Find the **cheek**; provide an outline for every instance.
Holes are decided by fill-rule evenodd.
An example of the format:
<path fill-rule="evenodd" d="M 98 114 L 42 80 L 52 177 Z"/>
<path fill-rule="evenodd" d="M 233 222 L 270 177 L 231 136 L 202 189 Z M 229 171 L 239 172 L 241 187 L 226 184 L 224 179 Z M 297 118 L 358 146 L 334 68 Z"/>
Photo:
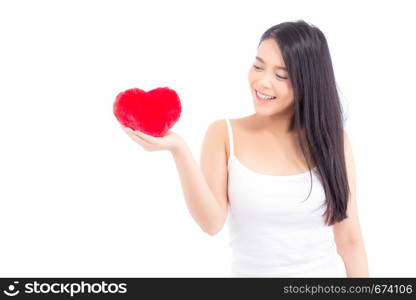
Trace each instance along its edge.
<path fill-rule="evenodd" d="M 255 77 L 253 72 L 250 68 L 250 71 L 248 73 L 248 80 L 250 83 L 253 82 Z"/>
<path fill-rule="evenodd" d="M 286 84 L 280 84 L 277 88 L 278 92 L 279 90 L 280 95 L 286 99 L 291 100 L 293 98 L 292 93 L 292 91 L 290 87 Z"/>

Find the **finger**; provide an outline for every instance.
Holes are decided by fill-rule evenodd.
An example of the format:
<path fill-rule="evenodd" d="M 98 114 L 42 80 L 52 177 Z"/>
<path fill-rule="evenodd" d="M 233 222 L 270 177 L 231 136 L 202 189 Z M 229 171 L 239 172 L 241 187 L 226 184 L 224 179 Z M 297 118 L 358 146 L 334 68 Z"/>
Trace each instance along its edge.
<path fill-rule="evenodd" d="M 128 129 L 124 129 L 124 130 L 132 139 L 138 143 L 143 146 L 147 146 L 149 145 L 145 140 L 133 133 L 133 131 Z"/>
<path fill-rule="evenodd" d="M 144 141 L 149 144 L 155 143 L 155 137 L 148 135 L 139 130 L 134 130 L 128 127 L 124 127 L 124 128 L 126 132 L 131 134 L 139 138 L 143 141 Z"/>
<path fill-rule="evenodd" d="M 151 149 L 151 145 L 139 137 L 135 136 L 134 134 L 130 134 L 131 138 L 145 150 L 148 151 Z"/>
<path fill-rule="evenodd" d="M 131 129 L 125 126 L 122 125 L 120 126 L 121 128 L 124 132 L 129 133 L 130 132 L 129 129 Z"/>
<path fill-rule="evenodd" d="M 125 132 L 131 136 L 133 136 L 141 138 L 141 136 L 140 136 L 135 133 L 137 132 L 131 129 L 132 128 L 122 126 L 122 128 Z"/>
<path fill-rule="evenodd" d="M 138 136 L 144 140 L 149 143 L 152 143 L 156 142 L 156 138 L 150 135 L 146 134 L 141 131 L 137 130 L 134 130 L 133 133 Z"/>
<path fill-rule="evenodd" d="M 148 143 L 146 141 L 139 136 L 132 132 L 128 132 L 129 135 L 135 140 L 140 141 L 144 143 Z"/>
<path fill-rule="evenodd" d="M 123 131 L 128 135 L 133 138 L 133 134 L 134 135 L 131 130 L 130 128 L 126 127 L 122 127 Z"/>

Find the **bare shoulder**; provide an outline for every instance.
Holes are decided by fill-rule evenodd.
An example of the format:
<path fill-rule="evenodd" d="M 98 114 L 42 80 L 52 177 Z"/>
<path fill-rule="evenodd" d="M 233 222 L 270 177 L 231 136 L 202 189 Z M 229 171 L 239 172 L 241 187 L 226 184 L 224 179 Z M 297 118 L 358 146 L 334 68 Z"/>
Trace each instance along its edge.
<path fill-rule="evenodd" d="M 207 132 L 208 134 L 217 136 L 218 142 L 221 142 L 224 147 L 226 154 L 226 158 L 228 162 L 230 151 L 230 137 L 228 134 L 228 130 L 227 126 L 226 119 L 218 119 L 209 124 Z M 243 118 L 229 119 L 232 131 L 234 136 L 236 135 L 236 132 L 240 132 L 246 128 L 250 128 L 250 121 L 249 117 L 241 117 Z"/>
<path fill-rule="evenodd" d="M 219 120 L 221 124 L 217 126 L 220 128 L 223 139 L 226 152 L 226 156 L 227 160 L 227 162 L 230 154 L 230 137 L 228 133 L 228 130 L 227 125 L 225 119 L 223 120 Z M 229 119 L 228 119 L 230 123 L 233 136 L 235 136 L 236 132 L 240 132 L 242 130 L 246 127 L 248 122 L 247 117 L 241 117 L 243 118 Z"/>
<path fill-rule="evenodd" d="M 228 178 L 227 161 L 225 146 L 226 126 L 226 121 L 222 119 L 220 120 L 216 120 L 210 123 L 206 132 L 202 147 L 200 162 L 201 169 L 208 185 L 221 206 L 223 210 L 223 219 L 220 224 L 224 224 L 224 220 L 227 214 L 227 205 L 228 201 L 227 190 L 227 182 Z"/>
<path fill-rule="evenodd" d="M 211 122 L 208 127 L 206 131 L 204 142 L 204 143 L 215 144 L 216 149 L 223 148 L 225 153 L 226 131 L 226 124 L 224 119 L 219 119 Z"/>
<path fill-rule="evenodd" d="M 226 130 L 227 132 L 226 124 L 224 119 L 220 119 L 216 120 L 211 123 L 210 124 L 207 131 L 208 131 L 212 134 L 217 136 L 221 141 L 225 142 L 226 137 L 227 135 Z"/>

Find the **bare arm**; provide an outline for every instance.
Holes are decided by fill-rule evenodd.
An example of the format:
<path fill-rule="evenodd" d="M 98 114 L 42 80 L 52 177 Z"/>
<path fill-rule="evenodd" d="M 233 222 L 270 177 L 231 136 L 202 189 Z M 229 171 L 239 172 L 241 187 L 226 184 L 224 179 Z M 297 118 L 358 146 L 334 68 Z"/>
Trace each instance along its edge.
<path fill-rule="evenodd" d="M 367 257 L 360 225 L 356 197 L 356 183 L 355 166 L 351 146 L 346 132 L 344 135 L 345 153 L 345 157 L 348 176 L 348 180 L 351 193 L 347 207 L 347 218 L 340 222 L 334 225 L 334 233 L 338 251 L 344 262 L 348 277 L 369 277 Z"/>
<path fill-rule="evenodd" d="M 201 168 L 197 163 L 184 139 L 174 132 L 170 131 L 163 137 L 155 137 L 146 134 L 140 131 L 121 126 L 126 133 L 146 151 L 152 151 L 169 150 L 174 158 L 179 175 L 187 206 L 193 218 L 206 233 L 213 235 L 217 233 L 224 225 L 227 215 L 227 203 L 228 199 L 227 194 L 227 165 L 224 135 L 225 127 L 225 123 L 221 120 L 217 120 L 210 124 L 205 135 L 201 155 Z"/>
<path fill-rule="evenodd" d="M 218 230 L 218 227 L 222 225 L 226 216 L 224 211 L 214 196 L 204 176 L 200 167 L 197 163 L 188 146 L 184 143 L 181 147 L 176 150 L 171 152 L 174 158 L 175 162 L 180 178 L 181 183 L 187 206 L 193 218 L 205 232 L 211 235 L 215 234 Z"/>
<path fill-rule="evenodd" d="M 346 244 L 338 248 L 338 252 L 342 258 L 344 262 L 346 269 L 347 273 L 347 277 L 369 277 L 367 261 L 366 253 L 364 243 L 361 242 L 353 243 Z"/>
<path fill-rule="evenodd" d="M 227 185 L 228 176 L 226 151 L 225 146 L 225 139 L 226 125 L 224 120 L 218 120 L 211 123 L 206 132 L 202 146 L 200 167 L 196 162 L 190 150 L 185 143 L 181 143 L 181 147 L 176 148 L 172 152 L 180 178 L 187 205 L 192 216 L 204 231 L 211 235 L 214 235 L 219 232 L 225 223 L 227 215 L 228 206 Z"/>

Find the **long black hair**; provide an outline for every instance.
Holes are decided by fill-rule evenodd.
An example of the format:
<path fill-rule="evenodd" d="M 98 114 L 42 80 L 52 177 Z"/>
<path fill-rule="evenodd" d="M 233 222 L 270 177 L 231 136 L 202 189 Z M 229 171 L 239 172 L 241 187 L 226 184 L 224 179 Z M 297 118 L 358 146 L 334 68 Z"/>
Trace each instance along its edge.
<path fill-rule="evenodd" d="M 293 89 L 294 99 L 294 113 L 290 122 L 289 131 L 295 130 L 301 149 L 310 171 L 311 167 L 310 157 L 315 162 L 319 178 L 325 191 L 326 201 L 325 221 L 326 225 L 332 225 L 345 219 L 349 194 L 350 194 L 344 154 L 344 137 L 343 112 L 336 86 L 335 77 L 327 41 L 324 35 L 317 27 L 302 20 L 294 22 L 286 22 L 273 26 L 263 33 L 259 43 L 259 47 L 263 40 L 272 39 L 277 43 L 281 51 Z"/>

